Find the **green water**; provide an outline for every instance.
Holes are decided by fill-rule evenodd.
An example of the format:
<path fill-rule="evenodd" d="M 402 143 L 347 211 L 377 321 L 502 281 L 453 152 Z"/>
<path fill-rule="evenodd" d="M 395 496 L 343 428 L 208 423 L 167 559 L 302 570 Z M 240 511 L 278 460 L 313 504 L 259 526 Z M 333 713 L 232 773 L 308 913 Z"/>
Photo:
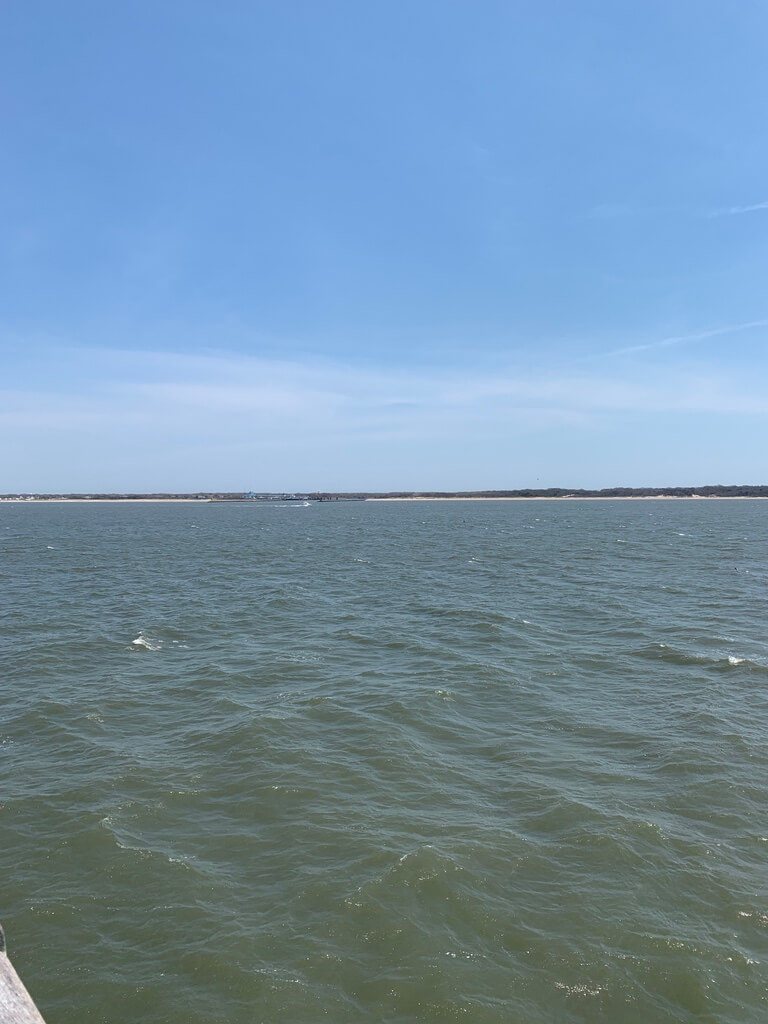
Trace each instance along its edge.
<path fill-rule="evenodd" d="M 14 962 L 50 1024 L 85 1022 L 176 1024 L 459 1021 L 471 1024 L 762 1022 L 766 1016 L 768 947 L 768 504 L 759 501 L 542 502 L 309 505 L 0 505 L 2 918 Z"/>

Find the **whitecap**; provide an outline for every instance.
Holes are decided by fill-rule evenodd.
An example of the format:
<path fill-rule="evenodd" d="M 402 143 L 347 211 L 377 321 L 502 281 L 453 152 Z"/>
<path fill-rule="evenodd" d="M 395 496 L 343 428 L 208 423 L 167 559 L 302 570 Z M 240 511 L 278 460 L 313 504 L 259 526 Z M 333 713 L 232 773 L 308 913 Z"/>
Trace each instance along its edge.
<path fill-rule="evenodd" d="M 578 983 L 573 985 L 569 985 L 562 982 L 555 982 L 555 987 L 564 991 L 570 996 L 598 996 L 602 990 L 602 986 L 598 985 L 592 985 L 588 983 Z"/>
<path fill-rule="evenodd" d="M 746 659 L 737 657 L 730 655 L 732 656 L 728 656 L 728 663 L 731 665 L 739 665 L 744 663 Z"/>
<path fill-rule="evenodd" d="M 158 640 L 148 637 L 141 631 L 138 636 L 130 642 L 133 648 L 144 649 L 154 651 L 160 650 L 162 645 Z"/>

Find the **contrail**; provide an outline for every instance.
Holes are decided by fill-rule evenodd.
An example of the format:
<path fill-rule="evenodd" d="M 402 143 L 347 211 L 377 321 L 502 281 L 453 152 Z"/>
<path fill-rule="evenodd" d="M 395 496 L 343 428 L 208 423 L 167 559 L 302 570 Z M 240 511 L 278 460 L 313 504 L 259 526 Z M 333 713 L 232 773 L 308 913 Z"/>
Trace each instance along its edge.
<path fill-rule="evenodd" d="M 717 217 L 738 215 L 763 210 L 768 210 L 768 201 L 742 206 L 735 206 L 712 211 L 709 215 L 711 217 Z"/>
<path fill-rule="evenodd" d="M 621 348 L 604 354 L 609 356 L 633 353 L 707 339 L 718 336 L 738 333 L 758 328 L 768 327 L 768 319 L 763 319 L 682 335 L 673 336 L 650 343 Z"/>

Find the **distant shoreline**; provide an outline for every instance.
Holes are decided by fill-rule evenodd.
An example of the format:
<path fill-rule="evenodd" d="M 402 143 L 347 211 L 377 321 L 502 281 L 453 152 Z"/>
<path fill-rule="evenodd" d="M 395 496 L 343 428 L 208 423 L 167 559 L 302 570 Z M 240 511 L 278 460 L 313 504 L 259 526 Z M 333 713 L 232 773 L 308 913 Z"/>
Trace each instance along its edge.
<path fill-rule="evenodd" d="M 645 495 L 540 495 L 511 496 L 438 495 L 411 495 L 389 496 L 368 495 L 353 499 L 374 502 L 466 502 L 471 501 L 494 502 L 520 502 L 639 501 L 727 501 L 768 500 L 768 495 L 703 495 L 699 494 L 679 495 L 662 493 Z M 283 496 L 273 499 L 254 500 L 242 499 L 213 499 L 209 497 L 119 497 L 112 498 L 52 497 L 38 495 L 31 497 L 0 497 L 0 504 L 38 505 L 43 504 L 207 504 L 274 504 L 286 501 L 309 500 L 318 504 L 333 504 L 351 500 L 342 494 L 318 498 L 311 496 Z"/>
<path fill-rule="evenodd" d="M 539 501 L 562 502 L 585 501 L 638 501 L 671 500 L 677 501 L 742 500 L 768 500 L 768 495 L 680 495 L 661 494 L 655 495 L 612 496 L 588 495 L 541 496 L 479 497 L 462 496 L 438 497 L 430 496 L 388 497 L 375 497 L 364 499 L 369 501 L 388 502 L 429 501 Z"/>
<path fill-rule="evenodd" d="M 0 504 L 53 504 L 57 503 L 68 504 L 122 504 L 165 503 L 193 503 L 197 504 L 210 503 L 210 499 L 206 498 L 113 498 L 71 498 L 34 496 L 36 497 L 26 497 L 12 498 L 0 497 Z"/>
<path fill-rule="evenodd" d="M 50 504 L 54 503 L 73 504 L 122 504 L 165 503 L 193 503 L 198 504 L 209 503 L 211 499 L 183 498 L 73 498 L 41 498 L 23 499 L 0 499 L 0 503 L 35 504 Z"/>

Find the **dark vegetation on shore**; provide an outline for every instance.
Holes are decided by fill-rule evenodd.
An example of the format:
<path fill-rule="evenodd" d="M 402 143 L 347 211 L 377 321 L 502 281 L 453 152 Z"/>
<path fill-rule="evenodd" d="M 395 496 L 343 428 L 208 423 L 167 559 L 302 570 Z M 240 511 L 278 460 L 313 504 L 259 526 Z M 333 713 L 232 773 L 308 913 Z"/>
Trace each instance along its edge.
<path fill-rule="evenodd" d="M 768 497 L 768 485 L 719 485 L 689 486 L 656 488 L 652 487 L 619 487 L 598 489 L 530 488 L 511 490 L 441 491 L 341 492 L 266 493 L 254 494 L 243 492 L 137 493 L 9 493 L 0 495 L 0 500 L 144 500 L 255 501 L 286 500 L 333 501 L 384 498 L 565 498 L 664 497 L 681 498 L 697 496 L 704 497 Z"/>

